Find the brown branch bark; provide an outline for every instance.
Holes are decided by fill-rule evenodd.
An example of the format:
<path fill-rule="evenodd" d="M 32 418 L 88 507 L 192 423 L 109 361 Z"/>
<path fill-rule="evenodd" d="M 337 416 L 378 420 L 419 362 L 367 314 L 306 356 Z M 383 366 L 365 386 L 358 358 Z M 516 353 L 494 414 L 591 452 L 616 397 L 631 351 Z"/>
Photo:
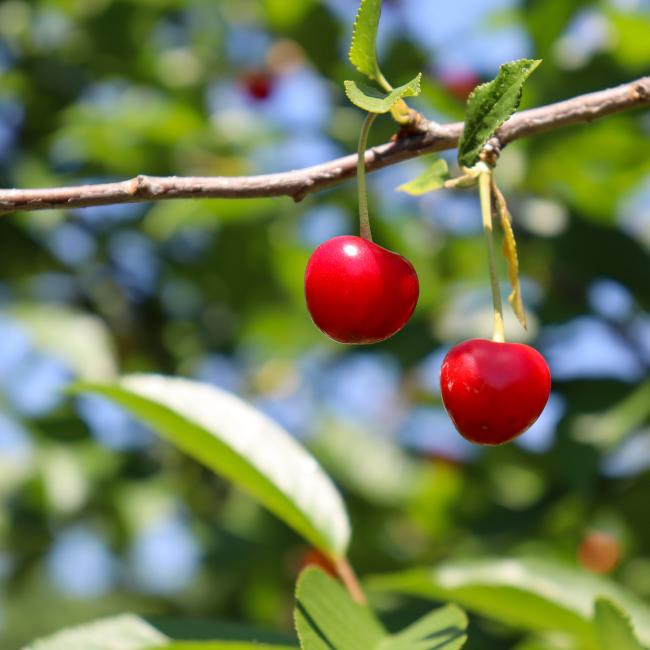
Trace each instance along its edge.
<path fill-rule="evenodd" d="M 288 196 L 298 201 L 313 192 L 338 184 L 356 175 L 356 154 L 304 169 L 274 174 L 242 177 L 157 177 L 142 175 L 120 182 L 69 187 L 34 189 L 0 189 L 0 214 L 12 212 L 82 207 L 184 198 L 246 198 Z M 611 114 L 643 106 L 650 106 L 650 75 L 611 89 L 586 94 L 564 101 L 517 113 L 500 128 L 492 142 L 499 149 L 517 139 L 575 124 L 587 123 Z M 365 154 L 367 170 L 372 171 L 424 154 L 456 147 L 463 127 L 461 122 L 441 125 L 421 119 L 416 132 L 387 143 L 368 149 Z"/>

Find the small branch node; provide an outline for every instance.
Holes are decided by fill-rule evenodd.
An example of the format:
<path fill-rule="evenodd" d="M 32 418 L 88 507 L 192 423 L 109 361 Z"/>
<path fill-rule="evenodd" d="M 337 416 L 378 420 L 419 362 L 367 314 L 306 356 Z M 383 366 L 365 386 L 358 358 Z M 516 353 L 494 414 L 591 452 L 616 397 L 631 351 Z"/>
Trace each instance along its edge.
<path fill-rule="evenodd" d="M 496 166 L 501 153 L 502 146 L 500 140 L 496 137 L 492 137 L 486 144 L 480 155 L 480 160 L 492 168 Z"/>

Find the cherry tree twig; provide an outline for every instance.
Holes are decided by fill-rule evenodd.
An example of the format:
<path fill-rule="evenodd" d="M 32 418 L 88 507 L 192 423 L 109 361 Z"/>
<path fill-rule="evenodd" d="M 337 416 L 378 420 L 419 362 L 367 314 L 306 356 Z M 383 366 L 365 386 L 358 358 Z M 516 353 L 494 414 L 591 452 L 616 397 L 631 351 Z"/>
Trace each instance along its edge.
<path fill-rule="evenodd" d="M 238 177 L 158 177 L 141 175 L 126 181 L 78 186 L 36 189 L 0 189 L 0 214 L 21 211 L 74 208 L 186 198 L 250 198 L 287 196 L 299 201 L 309 194 L 338 184 L 356 175 L 357 154 L 353 154 L 304 169 L 273 174 Z M 572 125 L 587 123 L 614 113 L 650 105 L 650 75 L 614 88 L 578 96 L 568 100 L 517 113 L 501 127 L 491 141 L 493 148 L 498 150 L 514 140 Z M 462 122 L 441 125 L 421 118 L 410 130 L 397 136 L 390 142 L 365 150 L 366 170 L 370 172 L 415 157 L 456 147 L 463 128 Z"/>

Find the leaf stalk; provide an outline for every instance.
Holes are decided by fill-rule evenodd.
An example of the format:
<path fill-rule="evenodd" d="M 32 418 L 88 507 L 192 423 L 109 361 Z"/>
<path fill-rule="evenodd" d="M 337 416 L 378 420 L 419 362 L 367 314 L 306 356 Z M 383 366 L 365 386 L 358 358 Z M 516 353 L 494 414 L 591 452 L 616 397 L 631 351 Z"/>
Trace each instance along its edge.
<path fill-rule="evenodd" d="M 357 174 L 360 237 L 372 242 L 372 236 L 369 216 L 366 183 L 365 154 L 370 129 L 377 116 L 375 113 L 368 113 L 361 128 L 358 145 Z"/>
<path fill-rule="evenodd" d="M 479 190 L 482 218 L 487 250 L 490 281 L 493 305 L 494 321 L 492 340 L 496 342 L 505 342 L 505 333 L 502 302 L 496 266 L 496 260 L 494 248 L 492 219 L 491 184 L 492 171 L 486 165 L 479 175 Z"/>

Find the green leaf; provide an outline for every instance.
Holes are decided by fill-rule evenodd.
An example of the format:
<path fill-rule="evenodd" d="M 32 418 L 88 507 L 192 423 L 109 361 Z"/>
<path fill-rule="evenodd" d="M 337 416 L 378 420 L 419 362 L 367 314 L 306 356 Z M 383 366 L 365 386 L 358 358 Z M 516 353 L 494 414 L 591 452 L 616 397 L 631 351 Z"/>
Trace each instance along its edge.
<path fill-rule="evenodd" d="M 512 219 L 504 196 L 494 182 L 492 181 L 493 194 L 502 229 L 504 233 L 503 252 L 507 262 L 508 275 L 512 290 L 508 297 L 509 302 L 515 315 L 524 329 L 527 329 L 526 315 L 523 301 L 519 276 L 519 264 L 516 241 L 512 225 Z"/>
<path fill-rule="evenodd" d="M 619 607 L 609 600 L 604 598 L 598 598 L 595 603 L 594 620 L 595 631 L 602 650 L 644 650 L 636 637 L 629 617 Z"/>
<path fill-rule="evenodd" d="M 67 365 L 81 379 L 88 381 L 111 381 L 118 375 L 114 348 L 107 327 L 99 318 L 71 308 L 56 305 L 38 304 L 16 304 L 5 312 L 8 317 L 17 321 L 26 329 L 36 347 Z"/>
<path fill-rule="evenodd" d="M 144 620 L 134 615 L 126 614 L 119 616 L 102 620 L 64 630 L 44 639 L 35 641 L 23 650 L 116 650 L 147 650 L 153 647 L 158 647 L 170 639 Z"/>
<path fill-rule="evenodd" d="M 477 613 L 513 627 L 532 630 L 551 630 L 565 632 L 581 640 L 585 648 L 597 649 L 592 622 L 592 604 L 599 595 L 609 597 L 620 603 L 630 615 L 642 642 L 650 644 L 650 608 L 636 597 L 605 578 L 586 573 L 576 568 L 541 559 L 488 560 L 445 563 L 435 568 L 414 569 L 401 573 L 371 578 L 367 583 L 371 590 L 403 593 L 436 600 L 445 599 L 452 600 Z"/>
<path fill-rule="evenodd" d="M 540 60 L 521 59 L 502 65 L 495 79 L 479 86 L 471 93 L 467 101 L 465 124 L 459 143 L 458 159 L 461 166 L 471 167 L 478 162 L 480 153 L 489 139 L 497 130 L 518 108 L 521 98 L 524 83 L 541 62 Z"/>
<path fill-rule="evenodd" d="M 375 89 L 364 87 L 363 90 L 353 81 L 347 80 L 344 83 L 346 95 L 351 102 L 360 108 L 369 112 L 380 114 L 389 112 L 395 103 L 404 97 L 419 95 L 421 90 L 420 83 L 422 74 L 420 72 L 416 77 L 400 87 L 396 88 L 386 95 Z"/>
<path fill-rule="evenodd" d="M 433 611 L 399 633 L 392 635 L 388 634 L 369 607 L 354 602 L 342 586 L 318 568 L 309 568 L 300 575 L 296 591 L 296 607 L 294 613 L 296 626 L 302 650 L 459 650 L 466 641 L 465 630 L 467 626 L 467 618 L 463 611 L 452 604 Z"/>
<path fill-rule="evenodd" d="M 381 650 L 401 650 L 418 649 L 425 650 L 429 648 L 433 650 L 460 650 L 467 641 L 467 637 L 465 633 L 468 623 L 466 613 L 456 605 L 450 604 L 431 612 L 404 630 L 385 641 L 380 646 Z"/>
<path fill-rule="evenodd" d="M 213 641 L 178 641 L 162 632 L 153 624 L 133 614 L 126 614 L 101 620 L 66 629 L 46 638 L 35 641 L 22 650 L 293 650 L 289 645 L 273 645 L 233 640 Z"/>
<path fill-rule="evenodd" d="M 289 434 L 267 417 L 234 395 L 213 386 L 189 380 L 152 375 L 131 375 L 111 385 L 81 385 L 75 390 L 94 392 L 112 399 L 146 422 L 160 434 L 181 450 L 246 491 L 300 534 L 314 546 L 335 557 L 344 555 L 349 542 L 350 526 L 342 499 L 331 481 L 313 457 Z"/>
<path fill-rule="evenodd" d="M 309 568 L 302 572 L 296 587 L 296 605 L 294 616 L 301 647 L 305 650 L 319 650 L 323 648 L 342 650 L 355 650 L 376 648 L 381 640 L 386 636 L 386 632 L 369 608 L 354 602 L 342 586 L 320 569 Z"/>
<path fill-rule="evenodd" d="M 406 192 L 406 193 L 417 196 L 440 189 L 444 186 L 444 182 L 448 175 L 448 167 L 447 162 L 443 159 L 438 159 L 417 177 L 411 181 L 401 185 L 396 190 Z"/>
<path fill-rule="evenodd" d="M 381 78 L 376 52 L 376 40 L 382 5 L 382 0 L 361 0 L 354 24 L 351 44 L 349 52 L 349 60 L 360 72 L 375 80 Z"/>
<path fill-rule="evenodd" d="M 176 641 L 178 642 L 170 643 L 152 648 L 147 648 L 147 650 L 298 650 L 293 646 L 268 645 L 267 643 L 259 643 L 240 641 Z"/>

